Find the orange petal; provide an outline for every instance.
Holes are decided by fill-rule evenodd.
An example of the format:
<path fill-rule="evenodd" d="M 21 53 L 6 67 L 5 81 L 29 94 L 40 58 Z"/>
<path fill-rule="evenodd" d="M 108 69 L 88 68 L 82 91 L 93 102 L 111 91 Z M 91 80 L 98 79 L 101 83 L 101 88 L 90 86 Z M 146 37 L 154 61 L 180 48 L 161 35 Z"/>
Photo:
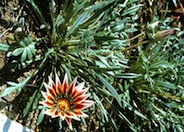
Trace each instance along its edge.
<path fill-rule="evenodd" d="M 54 97 L 56 96 L 56 93 L 54 89 L 50 88 L 48 89 L 50 94 Z"/>
<path fill-rule="evenodd" d="M 85 83 L 83 82 L 78 85 L 76 87 L 77 90 L 80 91 L 83 89 Z"/>
<path fill-rule="evenodd" d="M 68 86 L 68 77 L 66 73 L 62 84 L 61 91 L 59 91 L 63 94 L 66 93 Z"/>
<path fill-rule="evenodd" d="M 55 73 L 55 77 L 56 85 L 56 92 L 59 96 L 60 95 L 61 87 L 61 83 L 59 78 L 57 74 L 58 73 Z"/>
<path fill-rule="evenodd" d="M 47 100 L 54 101 L 54 97 L 50 95 L 48 95 L 47 98 Z"/>
<path fill-rule="evenodd" d="M 69 117 L 74 116 L 74 112 L 68 111 L 66 113 L 67 117 Z"/>
<path fill-rule="evenodd" d="M 91 106 L 94 102 L 90 100 L 85 100 L 85 101 L 79 104 L 76 104 L 74 108 L 79 109 L 80 110 L 85 109 Z"/>
<path fill-rule="evenodd" d="M 70 118 L 80 121 L 80 117 L 79 119 L 73 111 L 67 111 L 66 116 L 66 118 Z"/>
<path fill-rule="evenodd" d="M 52 118 L 58 117 L 59 114 L 57 110 L 54 110 L 53 115 L 52 113 Z"/>
<path fill-rule="evenodd" d="M 47 101 L 51 103 L 53 103 L 54 99 L 54 97 L 49 94 L 45 93 L 46 92 L 41 91 L 42 94 L 46 100 L 44 101 Z"/>
<path fill-rule="evenodd" d="M 56 90 L 56 91 L 58 95 L 63 94 L 62 85 L 60 84 L 58 84 Z"/>
<path fill-rule="evenodd" d="M 66 117 L 66 114 L 62 112 L 59 112 L 59 115 L 63 121 Z"/>
<path fill-rule="evenodd" d="M 49 84 L 50 88 L 52 88 L 56 93 L 56 85 L 50 77 L 49 78 Z"/>
<path fill-rule="evenodd" d="M 54 89 L 45 83 L 44 84 L 44 85 L 47 91 L 47 93 L 50 93 L 54 98 L 56 95 L 56 93 Z"/>
<path fill-rule="evenodd" d="M 77 95 L 85 93 L 84 92 L 84 90 L 82 90 L 84 86 L 84 82 L 81 83 L 75 87 L 71 95 L 73 97 L 77 96 Z"/>
<path fill-rule="evenodd" d="M 74 114 L 75 112 L 76 116 L 83 117 L 88 117 L 88 115 L 84 113 L 80 110 L 74 110 Z"/>
<path fill-rule="evenodd" d="M 48 108 L 53 108 L 53 103 L 46 101 L 45 100 L 42 104 Z"/>
<path fill-rule="evenodd" d="M 67 112 L 66 114 L 67 116 L 65 117 L 70 118 L 80 121 L 80 117 L 79 119 L 74 112 Z"/>
<path fill-rule="evenodd" d="M 49 109 L 44 112 L 44 114 L 49 115 L 47 116 L 52 116 L 53 115 L 55 111 L 54 108 L 53 109 Z"/>
<path fill-rule="evenodd" d="M 85 94 L 87 95 L 76 96 L 78 97 L 74 98 L 73 102 L 74 100 L 74 104 L 77 103 L 79 103 L 85 100 L 89 97 L 89 94 Z"/>
<path fill-rule="evenodd" d="M 81 111 L 81 113 L 80 117 L 88 117 L 88 115 Z"/>
<path fill-rule="evenodd" d="M 75 87 L 75 86 L 77 79 L 76 77 L 71 84 L 70 83 L 69 90 L 67 91 L 69 95 L 71 95 Z"/>
<path fill-rule="evenodd" d="M 75 89 L 72 94 L 71 96 L 74 98 L 78 97 L 76 96 L 84 95 L 88 90 L 89 89 L 84 89 L 80 91 L 79 91 L 76 89 Z"/>

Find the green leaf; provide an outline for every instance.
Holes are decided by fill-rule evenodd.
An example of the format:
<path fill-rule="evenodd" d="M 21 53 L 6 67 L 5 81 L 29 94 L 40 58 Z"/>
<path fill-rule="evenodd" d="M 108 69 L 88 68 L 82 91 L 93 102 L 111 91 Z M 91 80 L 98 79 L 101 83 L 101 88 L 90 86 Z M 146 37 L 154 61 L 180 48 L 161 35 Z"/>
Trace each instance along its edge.
<path fill-rule="evenodd" d="M 24 41 L 20 41 L 19 44 L 20 46 L 24 48 L 25 46 L 26 48 L 26 43 L 25 45 Z"/>
<path fill-rule="evenodd" d="M 9 81 L 10 82 L 7 82 L 8 85 L 15 86 L 17 85 L 17 83 Z"/>
<path fill-rule="evenodd" d="M 36 42 L 32 42 L 34 43 L 31 43 L 28 47 L 34 56 L 36 50 L 35 47 Z"/>
<path fill-rule="evenodd" d="M 135 28 L 131 28 L 126 30 L 125 31 L 125 32 L 130 33 L 136 32 L 138 30 Z"/>
<path fill-rule="evenodd" d="M 41 22 L 42 23 L 46 24 L 45 23 L 45 20 L 40 10 L 36 4 L 35 4 L 34 0 L 25 0 L 31 4 L 34 10 L 37 14 L 39 19 Z"/>
<path fill-rule="evenodd" d="M 170 63 L 166 61 L 157 61 L 159 62 L 152 63 L 150 67 L 150 69 L 155 68 L 162 68 L 160 67 L 166 68 L 171 67 Z"/>
<path fill-rule="evenodd" d="M 100 80 L 110 92 L 115 99 L 116 99 L 120 106 L 122 106 L 121 101 L 118 94 L 112 85 L 108 82 L 101 76 L 98 74 L 96 74 L 97 76 Z"/>
<path fill-rule="evenodd" d="M 94 98 L 97 103 L 97 104 L 100 109 L 100 110 L 105 117 L 105 118 L 108 123 L 108 115 L 107 117 L 108 113 L 101 102 L 98 96 L 94 93 L 93 94 Z"/>
<path fill-rule="evenodd" d="M 10 46 L 6 44 L 0 44 L 0 51 L 2 51 L 7 52 Z"/>
<path fill-rule="evenodd" d="M 178 132 L 183 132 L 183 126 L 179 124 L 177 124 L 176 127 Z"/>
<path fill-rule="evenodd" d="M 115 77 L 118 78 L 130 79 L 134 79 L 139 77 L 143 75 L 140 74 L 132 73 L 124 73 L 120 74 L 116 74 Z"/>
<path fill-rule="evenodd" d="M 36 125 L 38 125 L 43 121 L 44 117 L 45 113 L 44 115 L 45 110 L 45 106 L 41 111 L 38 117 Z"/>
<path fill-rule="evenodd" d="M 119 4 L 118 6 L 122 8 L 125 8 L 127 6 L 128 0 L 125 0 L 123 4 Z"/>
<path fill-rule="evenodd" d="M 27 48 L 25 48 L 21 56 L 21 62 L 24 62 L 26 60 L 27 56 Z"/>
<path fill-rule="evenodd" d="M 111 123 L 114 127 L 115 131 L 118 131 L 118 126 L 116 125 L 118 125 L 114 120 L 114 119 L 110 117 L 111 118 L 109 118 Z"/>
<path fill-rule="evenodd" d="M 19 48 L 15 49 L 12 53 L 13 56 L 19 56 L 21 53 L 22 55 L 22 53 L 24 50 L 24 48 Z"/>
<path fill-rule="evenodd" d="M 9 94 L 15 90 L 19 88 L 17 87 L 15 87 L 11 86 L 13 87 L 8 87 L 3 91 L 4 92 L 0 94 L 0 97 L 3 97 Z"/>
<path fill-rule="evenodd" d="M 172 0 L 175 6 L 176 8 L 177 6 L 177 1 L 176 0 Z"/>
<path fill-rule="evenodd" d="M 85 128 L 86 126 L 87 128 L 87 124 L 84 118 L 85 117 L 81 117 L 81 120 Z"/>
<path fill-rule="evenodd" d="M 33 56 L 33 54 L 30 48 L 27 48 L 27 56 L 29 60 L 31 60 Z"/>
<path fill-rule="evenodd" d="M 133 132 L 137 132 L 136 131 L 133 127 L 132 123 L 128 120 L 124 114 L 113 105 L 111 101 L 110 102 L 108 98 L 104 98 L 107 100 L 108 104 L 110 104 L 112 109 L 115 113 L 115 114 L 121 118 L 129 127 Z"/>
<path fill-rule="evenodd" d="M 175 84 L 165 81 L 165 82 L 158 80 L 157 82 L 159 86 L 165 87 L 166 88 L 173 89 L 173 90 L 177 89 L 177 86 Z"/>
<path fill-rule="evenodd" d="M 96 57 L 98 57 L 102 63 L 109 67 L 109 65 L 107 61 L 107 58 L 99 55 L 96 55 Z"/>
<path fill-rule="evenodd" d="M 80 24 L 84 22 L 84 21 L 87 17 L 89 15 L 89 11 L 85 11 L 87 12 L 82 13 L 74 23 L 68 31 L 66 35 L 67 38 L 70 34 L 74 33 L 73 32 Z"/>
<path fill-rule="evenodd" d="M 142 113 L 135 109 L 129 104 L 125 101 L 123 102 L 128 106 L 126 106 L 129 110 L 133 111 L 136 115 L 142 118 L 147 120 L 148 118 L 143 115 Z"/>
<path fill-rule="evenodd" d="M 32 38 L 31 38 L 29 36 L 25 37 L 21 42 L 20 40 L 19 45 L 22 47 L 20 48 L 15 49 L 12 53 L 13 56 L 16 56 L 21 55 L 21 59 L 20 57 L 21 62 L 23 62 L 28 59 L 31 60 L 33 55 L 35 54 L 35 46 L 36 42 L 33 41 Z"/>
<path fill-rule="evenodd" d="M 49 2 L 49 6 L 50 12 L 49 10 L 50 16 L 52 21 L 54 21 L 54 9 L 55 11 L 54 6 L 54 2 L 55 4 L 54 0 L 52 0 Z"/>
<path fill-rule="evenodd" d="M 64 23 L 65 20 L 64 19 L 61 15 L 58 15 L 55 22 L 56 27 L 58 27 L 63 23 Z"/>
<path fill-rule="evenodd" d="M 36 97 L 37 97 L 37 94 L 38 90 L 36 90 L 33 95 L 29 98 L 29 101 L 28 101 L 26 106 L 23 111 L 23 117 L 25 117 L 27 115 L 31 108 L 34 102 Z"/>
<path fill-rule="evenodd" d="M 125 10 L 123 14 L 120 15 L 123 16 L 133 13 L 134 13 L 138 10 L 140 10 L 138 9 L 144 5 L 138 4 L 140 5 L 136 5 L 131 7 L 127 10 Z"/>
<path fill-rule="evenodd" d="M 16 90 L 19 90 L 20 91 L 25 85 L 29 80 L 31 77 L 30 75 L 29 77 L 28 77 L 21 82 L 19 83 L 9 82 L 7 83 L 13 86 L 11 86 L 6 88 L 0 95 L 0 97 L 3 97 L 7 95 Z"/>
<path fill-rule="evenodd" d="M 97 18 L 103 13 L 108 10 L 113 6 L 115 5 L 115 0 L 111 0 L 109 3 L 105 2 L 101 3 L 103 4 L 99 3 L 98 2 L 99 6 L 96 6 L 98 10 L 95 11 L 92 16 L 88 17 L 90 18 L 88 19 L 84 22 L 82 26 L 84 27 L 88 25 L 89 25 L 95 21 L 96 21 L 96 17 Z M 89 10 L 90 12 L 95 10 Z M 102 5 L 106 5 L 104 6 L 102 8 Z"/>
<path fill-rule="evenodd" d="M 24 38 L 23 41 L 24 42 L 26 46 L 28 46 L 33 42 L 31 38 L 28 36 Z"/>

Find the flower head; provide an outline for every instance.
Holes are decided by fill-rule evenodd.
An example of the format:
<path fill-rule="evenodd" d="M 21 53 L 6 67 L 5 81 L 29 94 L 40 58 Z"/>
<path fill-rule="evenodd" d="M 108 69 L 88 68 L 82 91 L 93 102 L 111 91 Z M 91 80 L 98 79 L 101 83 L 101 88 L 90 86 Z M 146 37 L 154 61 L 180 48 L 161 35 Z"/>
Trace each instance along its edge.
<path fill-rule="evenodd" d="M 154 37 L 156 41 L 159 41 L 168 37 L 175 33 L 175 30 L 173 29 L 170 29 L 166 30 L 158 31 L 158 32 L 154 34 Z"/>
<path fill-rule="evenodd" d="M 89 116 L 81 111 L 84 109 L 90 107 L 93 103 L 94 102 L 90 100 L 86 100 L 89 96 L 90 95 L 85 93 L 89 90 L 87 89 L 83 89 L 84 85 L 84 82 L 80 83 L 79 85 L 75 86 L 77 79 L 76 77 L 70 85 L 68 83 L 68 78 L 66 73 L 62 85 L 59 79 L 57 74 L 56 73 L 55 80 L 55 84 L 51 78 L 50 76 L 49 79 L 49 84 L 44 83 L 45 89 L 46 87 L 46 92 L 43 92 L 42 90 L 42 94 L 45 98 L 46 99 L 42 102 L 40 103 L 47 107 L 47 109 L 45 112 L 45 114 L 50 116 L 53 118 L 57 117 L 61 117 L 61 119 L 66 121 L 69 126 L 70 129 L 72 129 L 72 126 L 71 119 L 80 120 L 79 116 L 80 117 L 85 117 Z"/>

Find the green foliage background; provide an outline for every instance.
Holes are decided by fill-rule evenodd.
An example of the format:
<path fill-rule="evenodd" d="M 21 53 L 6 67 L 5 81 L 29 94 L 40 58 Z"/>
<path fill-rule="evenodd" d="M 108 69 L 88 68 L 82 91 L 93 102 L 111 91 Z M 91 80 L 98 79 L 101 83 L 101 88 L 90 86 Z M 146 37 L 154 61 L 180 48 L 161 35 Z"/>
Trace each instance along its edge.
<path fill-rule="evenodd" d="M 9 67 L 22 72 L 31 67 L 34 71 L 21 82 L 11 82 L 7 80 L 8 87 L 1 93 L 1 98 L 15 90 L 28 92 L 30 96 L 22 114 L 25 116 L 31 111 L 37 109 L 41 110 L 37 123 L 38 125 L 44 121 L 43 111 L 46 109 L 38 104 L 42 99 L 40 91 L 44 89 L 43 82 L 48 82 L 48 76 L 57 72 L 62 80 L 65 73 L 68 73 L 70 82 L 77 75 L 79 83 L 85 81 L 85 87 L 89 87 L 90 99 L 96 101 L 94 105 L 89 109 L 85 111 L 90 115 L 90 119 L 82 119 L 82 124 L 86 127 L 88 131 L 148 131 L 184 131 L 184 106 L 183 102 L 184 98 L 184 89 L 183 85 L 184 77 L 183 67 L 184 61 L 183 31 L 180 27 L 180 22 L 166 16 L 166 12 L 159 12 L 156 0 L 152 2 L 152 7 L 147 7 L 146 1 L 132 0 L 127 0 L 123 1 L 117 0 L 73 0 L 67 1 L 51 0 L 47 0 L 48 4 L 42 5 L 38 2 L 33 0 L 22 0 L 31 15 L 32 20 L 36 26 L 42 27 L 41 34 L 34 37 L 22 32 L 19 33 L 15 43 L 8 45 L 4 44 L 0 44 L 0 50 L 7 52 L 7 55 L 13 57 L 8 63 Z M 158 40 L 154 37 L 157 32 L 168 29 L 174 29 L 176 34 L 172 35 L 167 38 L 162 38 Z M 154 12 L 151 17 L 145 17 L 143 10 L 149 8 Z M 74 125 L 74 131 L 80 130 L 80 127 Z M 61 129 L 65 130 L 66 125 L 60 124 Z M 163 3 L 163 7 L 168 8 L 167 3 Z M 26 89 L 28 84 L 35 85 Z M 156 27 L 151 26 L 158 21 Z M 96 121 L 95 127 L 88 127 L 93 125 Z M 46 15 L 44 9 L 48 12 Z M 90 122 L 88 120 L 96 120 Z M 172 1 L 176 4 L 178 2 Z"/>

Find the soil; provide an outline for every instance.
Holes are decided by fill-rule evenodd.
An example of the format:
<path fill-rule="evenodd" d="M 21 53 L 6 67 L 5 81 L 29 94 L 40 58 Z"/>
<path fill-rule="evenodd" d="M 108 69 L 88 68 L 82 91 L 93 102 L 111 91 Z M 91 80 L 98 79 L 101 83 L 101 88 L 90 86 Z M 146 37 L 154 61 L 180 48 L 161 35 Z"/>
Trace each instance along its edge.
<path fill-rule="evenodd" d="M 37 110 L 28 113 L 28 116 L 24 117 L 22 116 L 23 110 L 26 104 L 24 103 L 25 102 L 26 93 L 22 92 L 19 95 L 17 91 L 14 92 L 4 97 L 0 98 L 0 113 L 5 115 L 11 119 L 16 121 L 31 129 L 35 131 L 53 131 L 54 127 L 49 125 L 45 125 L 44 122 L 39 126 L 36 126 L 36 122 L 38 117 L 39 111 Z M 16 38 L 15 34 L 17 27 L 18 22 L 22 15 L 26 15 L 26 13 L 24 12 L 22 7 L 18 0 L 3 0 L 1 1 L 0 2 L 0 44 L 10 44 L 14 42 Z M 15 75 L 16 71 L 14 71 L 13 67 L 7 67 L 6 63 L 8 60 L 7 54 L 4 53 L 6 52 L 0 52 L 0 92 L 2 92 L 7 86 L 7 81 L 19 82 L 25 78 L 27 73 L 28 75 L 30 71 L 23 73 L 16 74 Z M 30 34 L 35 34 L 28 30 L 28 28 L 31 27 L 29 21 L 26 21 L 25 26 L 26 24 L 27 29 L 25 29 L 25 31 L 29 31 Z M 46 122 L 50 119 L 46 119 L 46 120 L 45 123 Z"/>

